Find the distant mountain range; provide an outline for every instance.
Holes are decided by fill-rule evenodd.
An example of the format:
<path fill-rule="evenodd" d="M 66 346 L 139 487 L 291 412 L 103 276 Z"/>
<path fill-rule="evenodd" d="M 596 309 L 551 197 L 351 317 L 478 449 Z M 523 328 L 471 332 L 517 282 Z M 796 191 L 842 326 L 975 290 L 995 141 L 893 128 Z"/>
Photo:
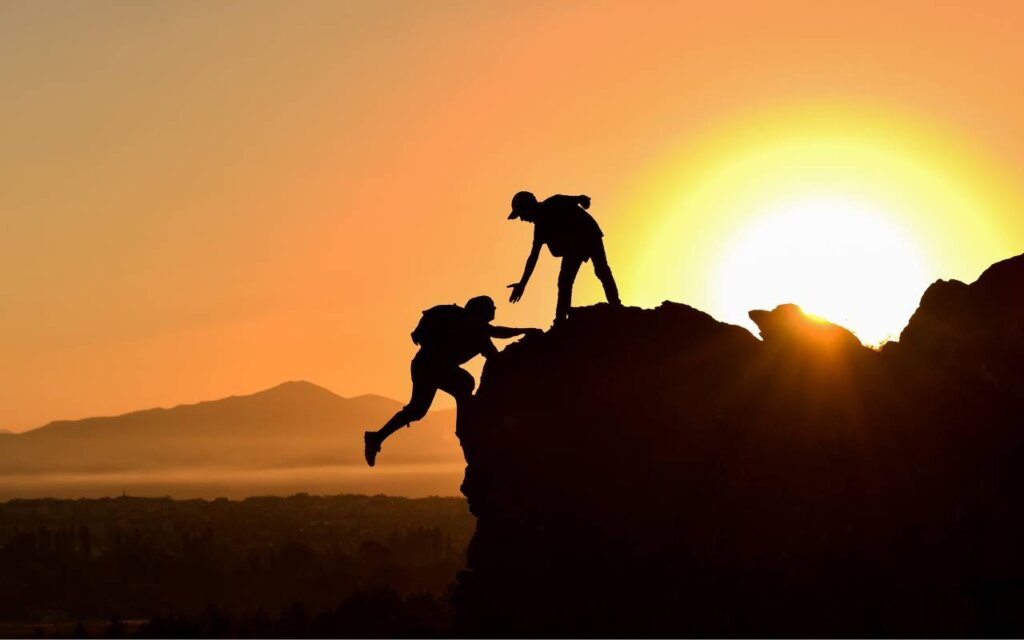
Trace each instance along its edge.
<path fill-rule="evenodd" d="M 117 416 L 53 422 L 28 432 L 4 434 L 0 454 L 0 475 L 75 473 L 109 473 L 193 469 L 276 469 L 330 465 L 363 465 L 362 433 L 378 427 L 402 405 L 396 401 L 372 394 L 347 399 L 312 383 L 291 381 L 258 393 L 166 409 L 156 408 Z M 463 461 L 454 432 L 454 409 L 432 412 L 412 429 L 402 431 L 389 441 L 381 460 L 385 465 L 455 463 Z"/>

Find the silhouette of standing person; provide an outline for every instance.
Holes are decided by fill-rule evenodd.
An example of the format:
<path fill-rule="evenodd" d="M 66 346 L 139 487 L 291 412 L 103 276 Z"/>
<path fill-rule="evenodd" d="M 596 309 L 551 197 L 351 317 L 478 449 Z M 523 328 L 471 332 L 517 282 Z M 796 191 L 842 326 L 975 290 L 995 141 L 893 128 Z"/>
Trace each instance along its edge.
<path fill-rule="evenodd" d="M 573 284 L 583 262 L 591 261 L 596 275 L 602 283 L 607 301 L 613 305 L 621 305 L 616 284 L 609 266 L 603 243 L 603 233 L 595 220 L 586 210 L 591 205 L 589 196 L 554 195 L 539 203 L 531 192 L 522 191 L 514 195 L 509 219 L 517 218 L 535 225 L 533 243 L 521 280 L 511 285 L 510 302 L 515 303 L 521 298 L 538 260 L 541 248 L 546 244 L 553 256 L 562 258 L 558 281 L 558 291 L 555 318 L 556 323 L 567 318 L 571 303 Z"/>
<path fill-rule="evenodd" d="M 445 391 L 455 398 L 459 407 L 471 396 L 475 385 L 473 376 L 460 366 L 478 355 L 490 357 L 498 353 L 491 338 L 505 339 L 542 331 L 538 329 L 524 329 L 493 326 L 489 323 L 495 318 L 495 304 L 489 296 L 478 296 L 469 300 L 464 308 L 457 305 L 442 305 L 426 310 L 412 335 L 412 340 L 421 347 L 411 362 L 411 373 L 413 388 L 410 401 L 377 431 L 367 431 L 364 435 L 364 451 L 367 463 L 372 467 L 384 441 L 398 429 L 422 418 L 428 411 L 438 390 Z"/>

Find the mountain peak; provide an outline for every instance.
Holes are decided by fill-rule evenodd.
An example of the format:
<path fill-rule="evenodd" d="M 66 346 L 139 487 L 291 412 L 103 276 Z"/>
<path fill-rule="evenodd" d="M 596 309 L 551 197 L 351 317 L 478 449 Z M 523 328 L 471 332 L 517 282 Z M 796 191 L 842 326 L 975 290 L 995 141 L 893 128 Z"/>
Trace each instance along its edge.
<path fill-rule="evenodd" d="M 292 380 L 283 382 L 275 386 L 256 393 L 251 395 L 281 395 L 294 396 L 327 395 L 337 398 L 342 398 L 326 388 L 305 380 Z"/>

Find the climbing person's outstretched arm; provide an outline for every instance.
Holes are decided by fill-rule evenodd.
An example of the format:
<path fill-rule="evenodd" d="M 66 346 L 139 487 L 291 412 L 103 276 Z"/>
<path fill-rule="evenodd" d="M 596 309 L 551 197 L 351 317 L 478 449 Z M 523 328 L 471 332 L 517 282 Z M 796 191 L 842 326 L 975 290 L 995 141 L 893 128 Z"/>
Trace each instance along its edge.
<path fill-rule="evenodd" d="M 530 328 L 513 328 L 497 326 L 489 326 L 489 336 L 493 338 L 506 339 L 513 338 L 522 335 L 527 335 L 537 333 L 543 333 L 542 329 Z"/>
<path fill-rule="evenodd" d="M 519 282 L 508 285 L 512 290 L 510 297 L 510 302 L 515 303 L 521 298 L 538 260 L 542 244 L 535 239 L 531 251 L 527 259 L 523 274 Z"/>
<path fill-rule="evenodd" d="M 490 358 L 498 353 L 497 349 L 491 340 L 489 338 L 484 340 L 482 345 L 480 353 L 486 358 Z"/>

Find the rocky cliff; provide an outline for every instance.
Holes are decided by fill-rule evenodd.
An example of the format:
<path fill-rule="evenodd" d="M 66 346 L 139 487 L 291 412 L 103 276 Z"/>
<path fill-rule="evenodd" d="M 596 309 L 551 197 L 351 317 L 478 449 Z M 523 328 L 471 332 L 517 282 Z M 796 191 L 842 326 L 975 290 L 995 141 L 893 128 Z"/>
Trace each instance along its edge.
<path fill-rule="evenodd" d="M 974 283 L 938 282 L 929 288 L 900 340 L 878 351 L 867 349 L 842 327 L 809 319 L 792 305 L 750 313 L 764 340 L 685 305 L 668 303 L 651 310 L 599 306 L 576 309 L 569 320 L 550 331 L 512 345 L 486 365 L 475 402 L 460 412 L 458 431 L 468 463 L 463 490 L 479 522 L 456 593 L 459 634 L 490 636 L 694 636 L 970 635 L 1024 632 L 1024 508 L 1021 504 L 1024 472 L 1024 255 L 994 265 Z"/>

